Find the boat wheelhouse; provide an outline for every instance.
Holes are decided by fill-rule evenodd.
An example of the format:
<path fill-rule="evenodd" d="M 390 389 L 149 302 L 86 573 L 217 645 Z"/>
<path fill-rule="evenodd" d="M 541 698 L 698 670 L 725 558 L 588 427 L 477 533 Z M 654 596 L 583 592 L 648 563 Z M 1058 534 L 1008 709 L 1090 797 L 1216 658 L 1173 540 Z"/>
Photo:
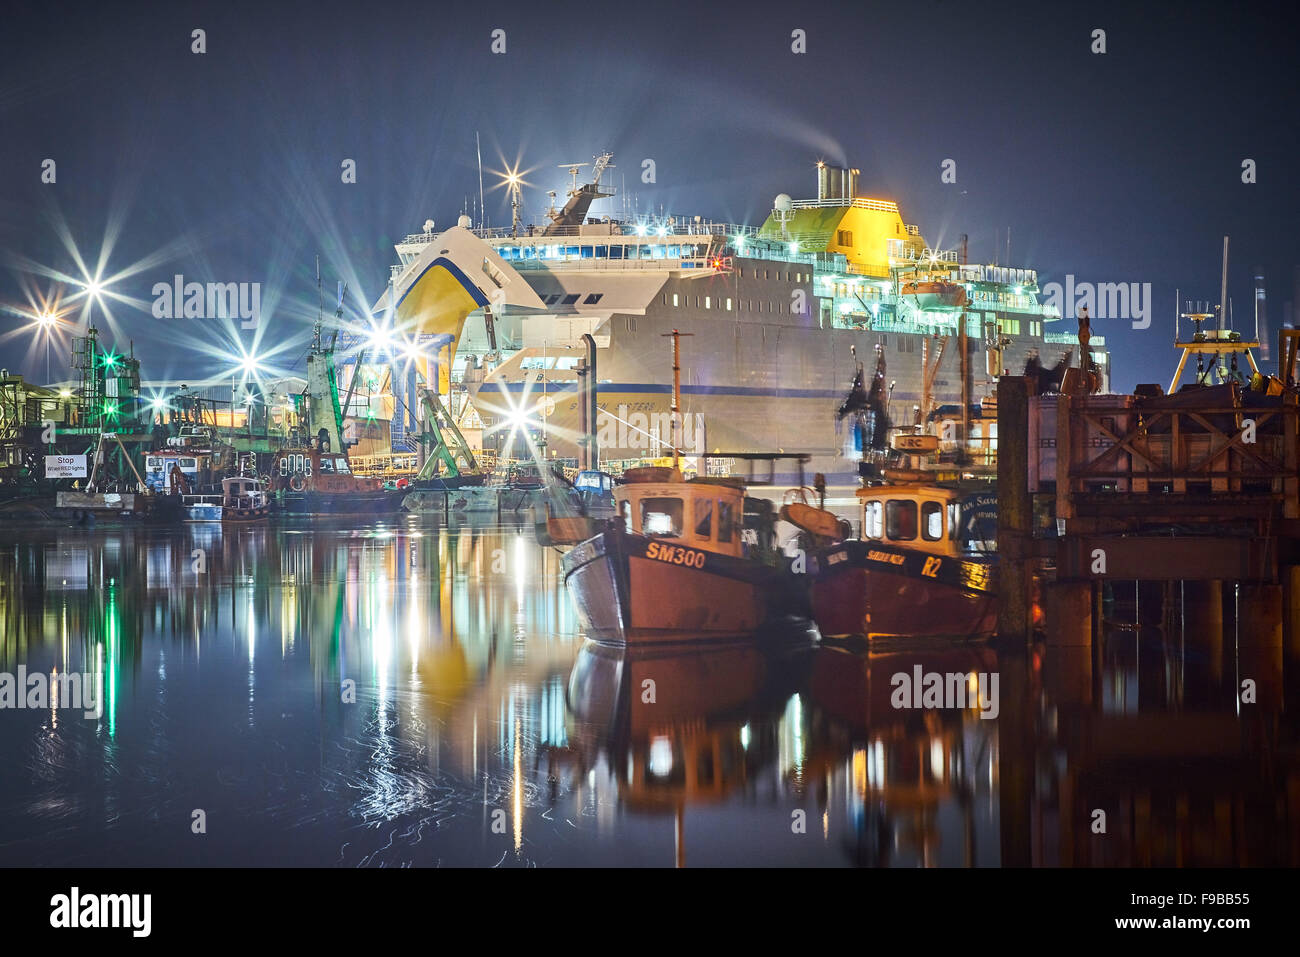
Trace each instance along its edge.
<path fill-rule="evenodd" d="M 181 487 L 197 488 L 203 471 L 210 468 L 210 455 L 189 450 L 166 449 L 149 452 L 145 458 L 145 484 L 153 492 L 179 491 Z"/>

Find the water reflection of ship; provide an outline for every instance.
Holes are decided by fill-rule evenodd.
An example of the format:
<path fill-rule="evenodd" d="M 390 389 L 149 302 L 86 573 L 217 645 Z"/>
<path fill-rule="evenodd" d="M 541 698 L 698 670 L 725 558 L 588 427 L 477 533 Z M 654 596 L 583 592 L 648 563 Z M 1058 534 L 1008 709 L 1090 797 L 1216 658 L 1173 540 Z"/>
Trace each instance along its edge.
<path fill-rule="evenodd" d="M 939 864 L 943 835 L 940 821 L 951 821 L 943 807 L 956 805 L 961 843 L 961 863 L 970 866 L 987 862 L 992 849 L 977 846 L 977 803 L 990 804 L 996 787 L 997 749 L 994 721 L 981 720 L 976 708 L 925 710 L 898 709 L 891 700 L 895 690 L 894 676 L 900 673 L 911 675 L 919 664 L 924 673 L 965 674 L 996 671 L 996 656 L 990 648 L 977 645 L 942 648 L 918 644 L 885 654 L 858 652 L 827 646 L 819 648 L 812 664 L 809 686 L 814 712 L 811 740 L 819 743 L 809 752 L 803 772 L 824 808 L 826 791 L 836 773 L 844 773 L 849 796 L 848 811 L 855 839 L 845 841 L 844 849 L 854 863 L 864 866 L 897 865 L 899 854 L 914 854 L 921 865 Z"/>
<path fill-rule="evenodd" d="M 584 774 L 604 762 L 618 783 L 620 802 L 634 812 L 676 815 L 676 863 L 685 864 L 684 812 L 687 805 L 719 802 L 738 790 L 747 789 L 759 774 L 777 763 L 780 750 L 779 718 L 784 704 L 803 681 L 812 647 L 806 634 L 792 634 L 782 649 L 760 649 L 746 642 L 680 651 L 620 648 L 589 641 L 581 647 L 570 675 L 567 694 L 569 718 L 568 748 L 551 750 L 550 759 L 568 765 L 575 775 Z"/>

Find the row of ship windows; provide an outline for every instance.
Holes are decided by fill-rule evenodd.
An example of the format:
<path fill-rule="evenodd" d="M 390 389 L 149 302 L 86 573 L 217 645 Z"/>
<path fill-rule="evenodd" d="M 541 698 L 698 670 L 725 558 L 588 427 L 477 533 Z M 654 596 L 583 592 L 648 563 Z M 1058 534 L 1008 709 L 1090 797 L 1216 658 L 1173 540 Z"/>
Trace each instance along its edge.
<path fill-rule="evenodd" d="M 851 286 L 846 283 L 837 283 L 831 287 L 837 297 L 846 297 L 852 294 L 855 298 L 866 299 L 881 299 L 881 291 L 878 287 L 868 284 Z"/>
<path fill-rule="evenodd" d="M 765 279 L 774 278 L 775 280 L 802 283 L 811 282 L 812 274 L 787 270 L 774 270 L 753 268 L 751 272 L 754 279 Z M 745 277 L 743 268 L 740 272 L 740 278 Z M 774 276 L 768 275 L 775 272 Z"/>
<path fill-rule="evenodd" d="M 724 311 L 745 311 L 772 314 L 786 314 L 790 311 L 787 304 L 782 302 L 775 303 L 765 300 L 752 300 L 740 299 L 737 304 L 731 297 L 722 298 L 716 300 L 717 308 Z M 683 296 L 675 294 L 662 294 L 662 304 L 676 307 L 714 309 L 714 298 L 710 296 Z"/>
<path fill-rule="evenodd" d="M 1001 292 L 996 292 L 980 290 L 974 290 L 971 295 L 972 302 L 988 304 L 1010 308 L 1028 308 L 1036 304 L 1030 296 Z"/>
<path fill-rule="evenodd" d="M 1004 335 L 1020 335 L 1022 324 L 1020 319 L 1000 319 L 998 323 L 999 332 Z M 1032 336 L 1041 336 L 1043 323 L 1039 321 L 1029 320 L 1024 323 L 1026 334 Z"/>

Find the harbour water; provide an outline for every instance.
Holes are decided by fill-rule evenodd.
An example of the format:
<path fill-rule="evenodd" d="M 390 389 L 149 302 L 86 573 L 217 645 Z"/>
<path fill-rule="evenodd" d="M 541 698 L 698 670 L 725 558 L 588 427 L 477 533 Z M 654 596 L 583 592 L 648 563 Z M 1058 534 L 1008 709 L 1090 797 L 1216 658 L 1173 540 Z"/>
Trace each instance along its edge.
<path fill-rule="evenodd" d="M 1048 641 L 1021 655 L 986 644 L 817 647 L 802 628 L 754 642 L 631 657 L 584 640 L 559 572 L 559 552 L 538 546 L 527 524 L 451 524 L 407 517 L 394 524 L 135 530 L 9 527 L 0 532 L 0 674 L 103 674 L 102 706 L 94 716 L 66 701 L 0 701 L 0 865 L 618 866 L 731 865 L 891 866 L 1300 864 L 1300 764 L 1296 753 L 1295 691 L 1283 678 L 1283 648 L 1259 648 L 1238 634 L 1229 603 L 1211 628 L 1180 620 L 1181 597 L 1159 621 L 1122 600 L 1108 603 L 1105 639 L 1092 647 L 1063 649 Z M 926 699 L 905 680 L 961 674 L 965 700 Z M 1242 702 L 1242 679 L 1253 681 L 1253 701 Z"/>

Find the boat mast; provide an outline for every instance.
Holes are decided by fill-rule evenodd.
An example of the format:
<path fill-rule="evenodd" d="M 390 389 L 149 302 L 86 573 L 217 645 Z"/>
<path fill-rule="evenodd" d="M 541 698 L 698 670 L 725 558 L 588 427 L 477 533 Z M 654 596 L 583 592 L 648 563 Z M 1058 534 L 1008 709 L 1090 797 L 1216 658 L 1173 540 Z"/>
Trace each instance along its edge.
<path fill-rule="evenodd" d="M 689 333 L 680 333 L 677 329 L 673 329 L 671 333 L 662 334 L 663 337 L 671 337 L 673 341 L 673 387 L 672 410 L 672 435 L 673 469 L 678 468 L 680 455 L 679 444 L 679 439 L 681 431 L 680 406 L 680 337 L 694 335 Z"/>
<path fill-rule="evenodd" d="M 1224 236 L 1221 275 L 1221 290 L 1218 311 L 1218 327 L 1221 332 L 1227 329 L 1226 321 L 1228 304 L 1227 295 L 1227 278 L 1228 266 L 1229 236 Z"/>
<path fill-rule="evenodd" d="M 969 416 L 972 396 L 967 325 L 968 314 L 963 310 L 959 321 L 958 346 L 960 355 L 961 399 L 961 442 L 958 448 L 957 465 L 967 465 L 970 428 Z"/>

